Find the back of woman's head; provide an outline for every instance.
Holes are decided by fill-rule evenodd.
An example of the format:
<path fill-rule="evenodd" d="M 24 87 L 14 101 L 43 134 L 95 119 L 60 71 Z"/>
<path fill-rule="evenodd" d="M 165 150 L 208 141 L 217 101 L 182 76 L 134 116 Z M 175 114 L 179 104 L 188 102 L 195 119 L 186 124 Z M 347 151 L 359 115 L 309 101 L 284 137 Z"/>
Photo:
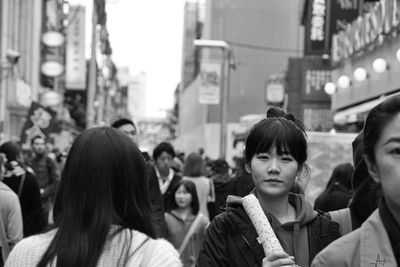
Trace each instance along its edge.
<path fill-rule="evenodd" d="M 154 237 L 154 233 L 151 218 L 145 162 L 137 146 L 124 133 L 109 127 L 98 127 L 84 131 L 75 141 L 70 150 L 63 170 L 54 208 L 54 214 L 55 224 L 58 230 L 47 252 L 47 260 L 57 255 L 58 262 L 69 263 L 64 266 L 94 266 L 101 252 L 111 225 L 117 225 L 123 228 L 134 229 Z M 67 247 L 73 247 L 75 254 L 71 255 Z"/>
<path fill-rule="evenodd" d="M 0 146 L 0 153 L 4 153 L 6 157 L 8 162 L 13 161 L 18 161 L 20 157 L 21 152 L 20 147 L 17 143 L 9 141 L 4 143 Z"/>
<path fill-rule="evenodd" d="M 204 173 L 204 161 L 199 153 L 190 153 L 186 159 L 184 163 L 183 174 L 185 176 L 194 177 L 198 177 L 203 175 Z"/>
<path fill-rule="evenodd" d="M 367 116 L 363 130 L 364 136 L 363 138 L 364 152 L 367 157 L 371 162 L 375 162 L 375 155 L 374 151 L 376 145 L 379 140 L 384 129 L 400 112 L 400 94 L 395 96 L 391 97 L 376 106 L 371 110 Z"/>
<path fill-rule="evenodd" d="M 281 109 L 272 108 L 267 111 L 267 118 L 262 120 L 253 126 L 246 139 L 244 155 L 246 164 L 250 163 L 254 155 L 261 153 L 268 152 L 273 147 L 275 147 L 278 154 L 282 154 L 287 153 L 291 154 L 300 166 L 306 167 L 305 163 L 307 159 L 307 143 L 305 130 L 301 122 L 294 118 L 294 116 L 290 114 L 285 114 Z"/>
<path fill-rule="evenodd" d="M 351 180 L 354 169 L 353 165 L 349 163 L 344 163 L 336 166 L 333 171 L 330 179 L 328 183 L 327 187 L 332 187 L 336 185 L 340 185 L 344 187 L 344 188 L 348 190 L 352 190 L 352 187 Z"/>
<path fill-rule="evenodd" d="M 186 180 L 182 180 L 174 187 L 172 192 L 173 198 L 170 198 L 172 202 L 171 204 L 170 202 L 170 209 L 174 209 L 178 208 L 175 197 L 175 194 L 182 185 L 191 196 L 192 197 L 191 204 L 192 211 L 194 215 L 197 215 L 199 211 L 199 201 L 197 193 L 196 186 L 192 181 Z"/>

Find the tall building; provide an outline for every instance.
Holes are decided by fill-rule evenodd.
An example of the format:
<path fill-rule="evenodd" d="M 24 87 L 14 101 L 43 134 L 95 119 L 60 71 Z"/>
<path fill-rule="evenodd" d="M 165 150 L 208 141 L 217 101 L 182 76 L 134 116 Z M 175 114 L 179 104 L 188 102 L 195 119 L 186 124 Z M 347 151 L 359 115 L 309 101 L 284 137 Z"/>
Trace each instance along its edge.
<path fill-rule="evenodd" d="M 17 139 L 20 135 L 26 114 L 32 100 L 37 100 L 40 86 L 39 75 L 40 77 L 40 61 L 42 25 L 44 16 L 43 11 L 43 5 L 44 1 L 40 0 L 25 1 L 5 0 L 0 1 L 0 32 L 1 36 L 0 43 L 0 142 L 11 139 Z"/>
<path fill-rule="evenodd" d="M 140 120 L 146 117 L 146 72 L 141 72 L 134 75 L 130 74 L 129 67 L 119 67 L 118 69 L 117 76 L 121 87 L 126 87 L 127 99 L 127 108 L 130 115 L 133 120 L 136 121 Z"/>
<path fill-rule="evenodd" d="M 180 149 L 186 151 L 197 151 L 201 146 L 211 158 L 216 158 L 221 154 L 227 155 L 227 160 L 231 160 L 231 156 L 233 152 L 233 134 L 240 129 L 239 119 L 245 115 L 258 114 L 265 114 L 266 109 L 265 92 L 266 84 L 271 75 L 284 72 L 287 67 L 287 61 L 289 57 L 301 56 L 303 52 L 303 29 L 299 23 L 303 6 L 302 1 L 294 0 L 284 0 L 280 1 L 268 0 L 261 0 L 247 1 L 243 0 L 221 1 L 210 1 L 197 5 L 197 15 L 193 15 L 194 3 L 186 4 L 186 16 L 198 17 L 201 21 L 185 19 L 184 32 L 183 73 L 188 74 L 192 73 L 194 78 L 189 84 L 187 75 L 182 80 L 182 88 L 180 93 L 178 138 L 175 145 Z M 237 69 L 231 69 L 229 80 L 225 79 L 225 85 L 229 84 L 227 122 L 227 151 L 219 152 L 220 138 L 221 104 L 199 104 L 199 88 L 201 84 L 201 78 L 194 70 L 199 69 L 199 61 L 192 60 L 192 67 L 188 67 L 191 60 L 200 54 L 201 64 L 210 64 L 222 68 L 223 58 L 220 48 L 193 48 L 193 39 L 202 37 L 200 39 L 224 40 L 231 46 L 230 65 L 235 65 Z M 225 78 L 223 69 L 214 69 L 215 86 L 222 88 L 221 82 Z M 204 19 L 198 14 L 205 14 Z"/>

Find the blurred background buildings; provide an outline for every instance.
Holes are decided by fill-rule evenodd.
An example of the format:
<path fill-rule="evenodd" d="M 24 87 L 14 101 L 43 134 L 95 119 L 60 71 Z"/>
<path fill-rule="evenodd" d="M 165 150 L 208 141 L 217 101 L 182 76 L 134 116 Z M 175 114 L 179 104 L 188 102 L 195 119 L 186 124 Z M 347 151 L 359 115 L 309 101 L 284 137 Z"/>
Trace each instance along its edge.
<path fill-rule="evenodd" d="M 165 140 L 171 141 L 180 151 L 196 151 L 202 147 L 210 158 L 225 156 L 229 162 L 241 153 L 243 140 L 249 127 L 262 117 L 270 106 L 280 106 L 301 119 L 310 133 L 317 132 L 331 136 L 336 132 L 336 139 L 345 133 L 356 133 L 361 129 L 364 116 L 373 106 L 387 97 L 400 91 L 400 46 L 398 8 L 398 0 L 369 1 L 365 0 L 252 0 L 211 0 L 185 1 L 182 35 L 182 57 L 181 80 L 176 82 L 173 105 L 164 118 L 146 118 L 146 96 L 148 77 L 144 72 L 131 74 L 128 68 L 113 61 L 112 55 L 113 47 L 107 27 L 107 3 L 103 0 L 93 0 L 93 10 L 88 10 L 85 5 L 73 5 L 64 0 L 2 0 L 0 4 L 0 141 L 20 140 L 27 144 L 32 135 L 41 129 L 43 134 L 58 140 L 62 138 L 70 140 L 83 129 L 98 125 L 108 125 L 118 117 L 129 117 L 138 124 L 141 148 L 151 151 L 156 143 Z M 226 45 L 214 47 L 193 45 L 198 39 Z M 87 17 L 91 19 L 91 33 L 86 32 Z M 85 52 L 87 43 L 92 44 L 89 58 Z M 221 124 L 226 126 L 225 135 L 221 134 Z M 343 137 L 347 144 L 351 138 Z M 221 147 L 221 140 L 227 144 Z"/>

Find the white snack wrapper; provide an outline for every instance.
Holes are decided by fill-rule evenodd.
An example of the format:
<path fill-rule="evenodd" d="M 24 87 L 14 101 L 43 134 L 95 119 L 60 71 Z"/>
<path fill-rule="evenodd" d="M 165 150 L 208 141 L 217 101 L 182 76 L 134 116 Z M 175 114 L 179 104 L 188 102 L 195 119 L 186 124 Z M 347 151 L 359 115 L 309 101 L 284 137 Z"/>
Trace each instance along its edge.
<path fill-rule="evenodd" d="M 257 240 L 262 245 L 266 256 L 273 251 L 284 251 L 271 226 L 258 200 L 254 194 L 249 194 L 243 198 L 243 206 L 246 212 L 255 228 L 257 232 L 258 236 Z"/>

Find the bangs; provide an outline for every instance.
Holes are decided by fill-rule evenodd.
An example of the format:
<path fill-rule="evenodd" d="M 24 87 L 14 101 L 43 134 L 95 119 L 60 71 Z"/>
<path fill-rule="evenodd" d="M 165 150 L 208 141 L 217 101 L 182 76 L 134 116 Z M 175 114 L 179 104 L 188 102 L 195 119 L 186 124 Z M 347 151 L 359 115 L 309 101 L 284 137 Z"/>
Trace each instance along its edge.
<path fill-rule="evenodd" d="M 299 163 L 305 162 L 304 154 L 306 154 L 307 146 L 305 133 L 297 127 L 295 127 L 293 123 L 283 118 L 271 118 L 260 121 L 253 129 L 246 140 L 246 146 L 245 151 L 246 161 L 249 162 L 254 155 L 269 152 L 274 146 L 278 155 L 289 154 L 293 156 Z"/>

